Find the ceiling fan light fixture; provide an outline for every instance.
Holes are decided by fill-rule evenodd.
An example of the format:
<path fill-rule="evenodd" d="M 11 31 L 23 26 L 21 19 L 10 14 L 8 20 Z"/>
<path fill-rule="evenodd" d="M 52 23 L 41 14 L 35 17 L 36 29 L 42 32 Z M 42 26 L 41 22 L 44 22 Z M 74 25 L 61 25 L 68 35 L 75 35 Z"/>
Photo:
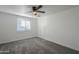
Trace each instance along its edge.
<path fill-rule="evenodd" d="M 34 10 L 33 15 L 37 15 L 37 11 L 36 13 Z"/>

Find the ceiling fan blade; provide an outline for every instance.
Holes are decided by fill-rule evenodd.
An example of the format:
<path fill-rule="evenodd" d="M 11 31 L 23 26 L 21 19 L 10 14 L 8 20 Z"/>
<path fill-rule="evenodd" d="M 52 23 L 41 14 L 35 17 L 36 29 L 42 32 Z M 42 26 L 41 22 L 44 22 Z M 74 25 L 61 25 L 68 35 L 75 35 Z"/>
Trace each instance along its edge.
<path fill-rule="evenodd" d="M 45 13 L 45 11 L 36 11 L 40 13 Z"/>
<path fill-rule="evenodd" d="M 32 9 L 34 11 L 36 11 L 37 10 L 35 6 L 33 6 Z"/>
<path fill-rule="evenodd" d="M 40 5 L 37 7 L 37 10 L 43 7 L 44 6 Z"/>

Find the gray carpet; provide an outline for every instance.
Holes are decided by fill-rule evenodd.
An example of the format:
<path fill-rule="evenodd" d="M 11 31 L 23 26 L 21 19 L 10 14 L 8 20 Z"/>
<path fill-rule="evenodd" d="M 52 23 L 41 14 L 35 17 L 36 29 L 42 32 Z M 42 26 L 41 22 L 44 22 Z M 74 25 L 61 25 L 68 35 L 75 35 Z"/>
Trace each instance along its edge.
<path fill-rule="evenodd" d="M 36 37 L 32 38 L 31 38 L 17 41 L 3 44 L 0 44 L 0 54 L 78 54 L 79 52 L 79 51 L 78 51 L 65 47 L 52 42 L 50 42 L 46 40 Z"/>

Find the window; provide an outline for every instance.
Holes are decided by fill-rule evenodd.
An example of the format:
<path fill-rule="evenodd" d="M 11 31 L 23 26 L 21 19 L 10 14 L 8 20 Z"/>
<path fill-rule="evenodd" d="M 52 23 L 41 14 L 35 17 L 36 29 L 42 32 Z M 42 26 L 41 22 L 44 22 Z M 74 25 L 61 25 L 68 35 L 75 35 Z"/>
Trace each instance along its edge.
<path fill-rule="evenodd" d="M 25 24 L 26 30 L 30 30 L 30 21 L 25 21 Z"/>
<path fill-rule="evenodd" d="M 17 20 L 17 31 L 26 31 L 30 30 L 30 21 L 29 21 L 25 19 L 20 18 L 18 19 Z"/>

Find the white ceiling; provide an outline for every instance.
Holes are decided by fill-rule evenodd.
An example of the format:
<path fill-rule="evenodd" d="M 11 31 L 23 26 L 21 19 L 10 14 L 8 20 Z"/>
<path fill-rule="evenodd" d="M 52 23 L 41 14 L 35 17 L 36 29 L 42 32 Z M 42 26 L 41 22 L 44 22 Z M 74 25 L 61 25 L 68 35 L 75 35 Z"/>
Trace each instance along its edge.
<path fill-rule="evenodd" d="M 28 12 L 33 10 L 31 10 L 31 9 L 33 5 L 0 5 L 0 11 L 3 12 L 4 12 L 17 15 L 29 17 L 33 17 L 31 13 Z M 43 14 L 40 14 L 41 16 L 44 15 L 54 14 L 62 11 L 70 9 L 75 7 L 79 7 L 76 5 L 44 5 L 43 8 L 39 9 L 45 11 L 47 13 Z"/>

